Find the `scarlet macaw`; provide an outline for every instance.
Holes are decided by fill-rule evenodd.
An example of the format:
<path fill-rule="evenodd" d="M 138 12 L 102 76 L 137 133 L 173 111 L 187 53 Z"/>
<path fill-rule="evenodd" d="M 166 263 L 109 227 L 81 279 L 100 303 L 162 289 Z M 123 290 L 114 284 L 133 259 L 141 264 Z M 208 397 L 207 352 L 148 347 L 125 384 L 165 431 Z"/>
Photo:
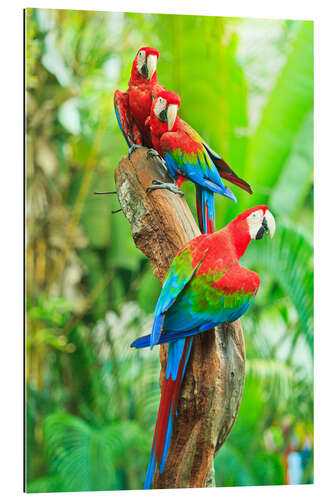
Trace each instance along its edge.
<path fill-rule="evenodd" d="M 127 91 L 124 93 L 118 90 L 115 91 L 114 100 L 115 111 L 119 126 L 130 149 L 135 149 L 135 145 L 143 145 L 148 147 L 152 147 L 150 133 L 145 122 L 150 113 L 153 97 L 165 88 L 157 81 L 156 67 L 159 54 L 158 50 L 150 47 L 142 47 L 137 53 L 132 66 L 131 75 Z"/>
<path fill-rule="evenodd" d="M 141 348 L 169 342 L 165 382 L 162 387 L 160 404 L 153 441 L 151 455 L 145 481 L 145 489 L 150 489 L 156 466 L 163 473 L 170 443 L 181 385 L 189 358 L 193 335 L 209 330 L 222 323 L 235 321 L 245 313 L 253 302 L 259 287 L 260 281 L 258 274 L 243 267 L 238 262 L 245 252 L 251 240 L 261 239 L 268 233 L 273 237 L 275 230 L 275 219 L 265 204 L 247 210 L 238 216 L 222 229 L 212 234 L 198 236 L 185 245 L 176 255 L 166 276 L 155 310 L 153 327 L 150 335 L 139 338 L 132 343 L 132 347 Z"/>
<path fill-rule="evenodd" d="M 118 123 L 121 130 L 130 149 L 129 155 L 136 145 L 152 148 L 152 143 L 149 129 L 146 121 L 150 114 L 152 103 L 160 92 L 166 89 L 158 82 L 157 77 L 156 70 L 159 53 L 157 49 L 150 47 L 143 47 L 137 53 L 133 63 L 128 89 L 125 93 L 118 90 L 115 91 L 114 98 L 115 111 Z M 212 150 L 208 145 L 185 121 L 181 120 L 181 125 L 186 133 L 194 137 L 196 141 L 202 144 L 218 171 L 221 177 L 243 189 L 251 194 L 252 192 L 251 188 L 247 182 L 238 177 L 221 156 Z"/>
<path fill-rule="evenodd" d="M 197 133 L 177 116 L 177 112 L 180 105 L 180 97 L 175 93 L 165 90 L 160 92 L 153 103 L 150 116 L 145 122 L 149 125 L 153 147 L 165 160 L 167 169 L 176 181 L 176 186 L 172 183 L 163 183 L 154 180 L 155 185 L 150 187 L 149 190 L 166 188 L 175 192 L 185 180 L 190 180 L 195 183 L 197 196 L 197 210 L 200 228 L 203 233 L 210 233 L 215 231 L 215 219 L 214 192 L 221 194 L 235 201 L 237 200 L 231 191 L 225 186 L 200 137 Z"/>

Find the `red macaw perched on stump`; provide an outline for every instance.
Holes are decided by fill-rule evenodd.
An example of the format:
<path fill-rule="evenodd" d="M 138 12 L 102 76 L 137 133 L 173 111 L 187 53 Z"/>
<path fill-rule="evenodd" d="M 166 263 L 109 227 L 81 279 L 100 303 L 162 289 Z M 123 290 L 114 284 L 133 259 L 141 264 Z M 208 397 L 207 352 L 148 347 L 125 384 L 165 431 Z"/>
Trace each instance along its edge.
<path fill-rule="evenodd" d="M 181 387 L 192 345 L 193 335 L 209 330 L 222 323 L 235 321 L 245 313 L 253 302 L 259 287 L 260 279 L 256 273 L 246 269 L 239 264 L 239 260 L 245 252 L 251 240 L 261 239 L 268 233 L 273 237 L 275 230 L 275 219 L 266 205 L 260 205 L 243 212 L 222 229 L 212 234 L 198 236 L 185 245 L 175 257 L 165 278 L 160 296 L 155 309 L 153 326 L 151 334 L 140 338 L 133 342 L 132 347 L 141 348 L 169 342 L 166 375 L 161 394 L 160 406 L 156 423 L 151 455 L 145 482 L 145 489 L 150 489 L 156 466 L 163 473 L 170 443 L 174 419 L 177 415 L 177 405 Z"/>
<path fill-rule="evenodd" d="M 119 126 L 131 151 L 137 146 L 143 146 L 152 147 L 151 143 L 150 132 L 145 122 L 150 113 L 151 106 L 153 98 L 165 88 L 158 83 L 156 72 L 157 62 L 159 55 L 158 50 L 150 47 L 143 47 L 138 52 L 133 62 L 130 80 L 128 90 L 124 93 L 118 90 L 115 91 L 114 98 L 115 111 Z"/>
<path fill-rule="evenodd" d="M 159 54 L 158 50 L 151 47 L 143 47 L 137 53 L 132 66 L 131 76 L 128 89 L 125 93 L 118 90 L 115 91 L 114 98 L 115 111 L 120 128 L 130 149 L 129 154 L 138 146 L 152 147 L 152 142 L 148 125 L 146 121 L 150 114 L 151 110 L 151 106 L 160 92 L 166 89 L 158 82 L 157 77 L 156 70 Z M 243 189 L 251 194 L 252 192 L 251 188 L 247 182 L 238 177 L 236 173 L 232 170 L 222 157 L 212 150 L 204 140 L 184 121 L 180 120 L 184 132 L 191 136 L 204 147 L 219 173 L 221 177 Z"/>
<path fill-rule="evenodd" d="M 222 194 L 236 202 L 235 196 L 224 184 L 199 135 L 176 115 L 180 105 L 180 97 L 175 93 L 165 90 L 160 92 L 153 103 L 150 116 L 146 121 L 150 128 L 152 143 L 155 150 L 164 158 L 166 167 L 176 182 L 176 186 L 172 183 L 163 183 L 155 180 L 149 190 L 165 188 L 175 192 L 183 193 L 178 189 L 183 182 L 187 180 L 194 182 L 196 187 L 197 209 L 198 219 L 200 228 L 203 233 L 210 233 L 215 231 L 215 216 L 214 193 Z"/>

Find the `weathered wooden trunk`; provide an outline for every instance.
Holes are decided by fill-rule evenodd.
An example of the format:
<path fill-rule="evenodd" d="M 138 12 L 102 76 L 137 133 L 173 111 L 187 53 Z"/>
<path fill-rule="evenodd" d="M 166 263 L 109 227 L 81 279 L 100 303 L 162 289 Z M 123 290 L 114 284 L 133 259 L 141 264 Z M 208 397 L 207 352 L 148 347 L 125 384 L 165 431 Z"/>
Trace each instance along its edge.
<path fill-rule="evenodd" d="M 195 336 L 190 357 L 179 400 L 178 411 L 165 468 L 164 474 L 155 473 L 153 484 L 155 488 L 198 487 L 214 486 L 214 456 L 228 436 L 237 416 L 243 392 L 245 371 L 245 349 L 241 324 L 239 320 L 231 324 L 226 323 L 213 330 Z M 171 182 L 168 174 L 157 159 L 147 160 L 146 156 L 147 148 L 141 148 L 132 153 L 130 160 L 126 157 L 121 160 L 115 172 L 115 176 L 118 198 L 123 212 L 130 223 L 132 235 L 136 246 L 150 259 L 156 276 L 162 282 L 167 271 L 175 255 L 183 245 L 200 233 L 184 197 L 172 193 L 166 190 L 157 190 L 147 193 L 146 189 L 156 179 Z M 160 346 L 161 367 L 160 384 L 164 380 L 167 355 L 167 346 Z"/>

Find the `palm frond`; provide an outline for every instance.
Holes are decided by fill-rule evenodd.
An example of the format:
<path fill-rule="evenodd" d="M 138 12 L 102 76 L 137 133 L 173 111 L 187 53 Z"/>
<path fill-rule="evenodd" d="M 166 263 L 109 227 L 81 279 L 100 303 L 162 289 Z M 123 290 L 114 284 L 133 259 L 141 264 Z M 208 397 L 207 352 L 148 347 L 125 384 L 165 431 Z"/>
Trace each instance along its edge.
<path fill-rule="evenodd" d="M 146 457 L 142 450 L 147 450 L 148 454 L 150 438 L 142 427 L 136 422 L 127 420 L 115 422 L 110 425 L 99 428 L 93 427 L 81 419 L 72 415 L 60 413 L 50 414 L 45 420 L 43 428 L 46 452 L 52 473 L 61 481 L 63 491 L 74 491 L 105 490 L 116 489 L 122 486 L 117 483 L 116 472 L 124 466 L 129 467 L 139 464 L 139 469 L 145 463 Z M 140 472 L 144 475 L 144 469 Z"/>
<path fill-rule="evenodd" d="M 268 402 L 273 399 L 276 407 L 286 406 L 292 394 L 297 382 L 295 369 L 283 362 L 273 359 L 249 359 L 246 364 L 246 370 L 247 376 L 256 380 L 261 386 Z"/>
<path fill-rule="evenodd" d="M 303 332 L 310 348 L 313 352 L 313 246 L 306 236 L 297 230 L 282 224 L 278 224 L 276 234 L 272 241 L 263 241 L 250 246 L 243 260 L 247 266 L 253 269 L 264 270 L 269 271 L 280 286 L 287 297 L 291 300 L 297 311 L 299 321 Z"/>

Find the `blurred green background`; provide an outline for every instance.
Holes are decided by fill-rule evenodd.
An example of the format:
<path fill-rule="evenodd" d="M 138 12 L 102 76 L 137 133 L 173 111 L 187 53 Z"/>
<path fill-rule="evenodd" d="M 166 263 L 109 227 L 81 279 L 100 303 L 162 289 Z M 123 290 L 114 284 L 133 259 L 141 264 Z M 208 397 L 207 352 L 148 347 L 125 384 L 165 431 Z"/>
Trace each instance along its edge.
<path fill-rule="evenodd" d="M 113 90 L 126 90 L 133 58 L 140 46 L 150 45 L 159 48 L 158 76 L 161 83 L 182 96 L 181 115 L 253 186 L 253 197 L 234 187 L 238 205 L 216 195 L 218 229 L 242 210 L 259 203 L 268 203 L 278 222 L 274 240 L 252 243 L 241 262 L 260 273 L 263 283 L 253 306 L 243 319 L 247 353 L 247 377 L 239 416 L 228 440 L 217 455 L 215 463 L 217 486 L 312 483 L 313 476 L 313 22 L 33 9 L 26 10 L 26 271 L 27 275 L 26 320 L 26 488 L 31 492 L 129 489 L 142 489 L 159 401 L 159 350 L 137 352 L 128 347 L 137 336 L 148 333 L 160 287 L 146 258 L 134 246 L 128 224 L 122 213 L 110 214 L 118 205 L 116 197 L 93 197 L 93 191 L 114 189 L 114 169 L 127 150 L 113 111 Z M 194 187 L 188 183 L 184 184 L 185 195 L 194 213 Z"/>

